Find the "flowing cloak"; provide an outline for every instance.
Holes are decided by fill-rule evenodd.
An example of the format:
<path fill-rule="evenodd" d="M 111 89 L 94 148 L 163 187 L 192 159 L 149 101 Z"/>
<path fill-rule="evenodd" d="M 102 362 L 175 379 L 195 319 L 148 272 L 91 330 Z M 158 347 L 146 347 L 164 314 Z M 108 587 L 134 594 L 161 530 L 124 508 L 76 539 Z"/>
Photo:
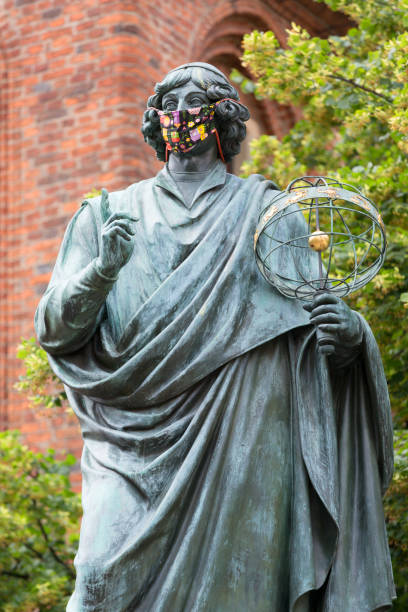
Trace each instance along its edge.
<path fill-rule="evenodd" d="M 381 498 L 392 474 L 392 434 L 387 389 L 378 348 L 368 326 L 361 317 L 362 341 L 358 354 L 335 361 L 322 357 L 316 347 L 315 333 L 301 304 L 280 295 L 263 280 L 254 261 L 252 244 L 259 211 L 276 192 L 274 185 L 257 175 L 244 180 L 228 174 L 219 161 L 199 188 L 188 208 L 166 167 L 154 178 L 109 195 L 112 212 L 124 211 L 138 217 L 134 253 L 115 281 L 102 276 L 96 268 L 102 222 L 99 197 L 83 203 L 67 230 L 51 281 L 36 313 L 36 331 L 81 423 L 84 442 L 82 462 L 84 515 L 76 560 L 77 580 L 68 611 L 278 612 L 367 612 L 388 608 L 395 597 Z"/>

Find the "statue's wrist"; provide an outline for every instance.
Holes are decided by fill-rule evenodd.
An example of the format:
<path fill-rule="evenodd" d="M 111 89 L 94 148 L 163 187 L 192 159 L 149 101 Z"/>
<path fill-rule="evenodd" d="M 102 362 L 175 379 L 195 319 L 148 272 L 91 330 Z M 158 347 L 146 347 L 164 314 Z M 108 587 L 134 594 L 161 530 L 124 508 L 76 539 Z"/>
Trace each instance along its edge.
<path fill-rule="evenodd" d="M 114 269 L 115 268 L 103 266 L 101 259 L 98 256 L 95 260 L 95 269 L 98 275 L 104 280 L 111 282 L 116 281 L 118 277 L 118 270 Z"/>

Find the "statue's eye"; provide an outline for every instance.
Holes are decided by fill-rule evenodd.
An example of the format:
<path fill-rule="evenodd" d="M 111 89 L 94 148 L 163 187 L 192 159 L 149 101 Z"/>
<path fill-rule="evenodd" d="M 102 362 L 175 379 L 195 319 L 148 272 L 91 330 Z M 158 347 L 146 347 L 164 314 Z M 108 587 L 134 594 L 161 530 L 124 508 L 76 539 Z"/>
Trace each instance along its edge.
<path fill-rule="evenodd" d="M 167 100 L 163 105 L 163 110 L 174 110 L 178 107 L 177 106 L 176 102 L 172 100 Z"/>
<path fill-rule="evenodd" d="M 188 102 L 190 107 L 197 107 L 201 106 L 206 103 L 205 102 L 204 98 L 200 96 L 195 96 L 191 98 L 190 98 Z"/>

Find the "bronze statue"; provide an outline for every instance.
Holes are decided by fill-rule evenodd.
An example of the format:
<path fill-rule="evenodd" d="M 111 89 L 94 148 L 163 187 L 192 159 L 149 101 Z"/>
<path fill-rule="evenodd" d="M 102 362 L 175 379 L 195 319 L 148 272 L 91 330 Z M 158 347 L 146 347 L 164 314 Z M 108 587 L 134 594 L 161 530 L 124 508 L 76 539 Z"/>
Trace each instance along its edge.
<path fill-rule="evenodd" d="M 376 343 L 364 319 L 334 295 L 318 295 L 307 313 L 298 300 L 289 300 L 272 289 L 259 274 L 253 254 L 253 238 L 259 212 L 279 188 L 259 175 L 243 179 L 227 173 L 225 164 L 239 151 L 249 113 L 224 75 L 212 65 L 192 62 L 170 71 L 149 99 L 143 122 L 143 134 L 165 165 L 155 177 L 84 202 L 67 229 L 51 281 L 36 314 L 36 331 L 81 423 L 84 442 L 82 463 L 84 515 L 76 564 L 77 584 L 67 608 L 69 612 L 286 612 L 366 612 L 389 609 L 394 591 L 381 499 L 392 473 L 392 429 L 386 384 Z M 323 330 L 336 350 L 328 357 L 324 341 L 316 340 L 315 327 Z"/>

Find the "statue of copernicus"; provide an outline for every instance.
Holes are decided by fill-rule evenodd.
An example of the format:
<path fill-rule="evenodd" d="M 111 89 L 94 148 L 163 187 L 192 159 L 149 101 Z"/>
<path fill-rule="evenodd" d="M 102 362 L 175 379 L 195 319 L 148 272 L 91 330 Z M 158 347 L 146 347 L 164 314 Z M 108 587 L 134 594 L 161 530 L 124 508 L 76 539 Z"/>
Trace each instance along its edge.
<path fill-rule="evenodd" d="M 197 62 L 170 71 L 149 99 L 143 121 L 143 135 L 165 165 L 155 177 L 84 202 L 68 226 L 49 286 L 36 313 L 36 331 L 80 421 L 84 442 L 82 462 L 84 515 L 76 561 L 77 583 L 67 609 L 71 612 L 369 612 L 389 609 L 394 591 L 381 498 L 392 474 L 392 429 L 386 384 L 377 345 L 364 319 L 339 299 L 326 293 L 317 297 L 308 314 L 299 302 L 278 294 L 260 276 L 252 253 L 253 237 L 259 213 L 279 188 L 257 174 L 244 180 L 227 172 L 226 164 L 239 151 L 249 113 L 224 75 L 214 66 Z M 316 326 L 330 335 L 336 351 L 328 357 L 316 338 Z"/>

